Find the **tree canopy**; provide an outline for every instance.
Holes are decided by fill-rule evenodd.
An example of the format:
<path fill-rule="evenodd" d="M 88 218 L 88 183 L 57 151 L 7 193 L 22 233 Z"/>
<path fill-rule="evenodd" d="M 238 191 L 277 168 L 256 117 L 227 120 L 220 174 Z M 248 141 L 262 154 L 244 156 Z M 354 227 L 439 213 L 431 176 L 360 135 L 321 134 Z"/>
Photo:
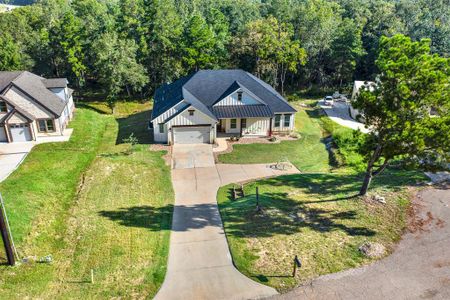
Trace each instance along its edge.
<path fill-rule="evenodd" d="M 425 38 L 430 38 L 430 51 L 447 58 L 450 54 L 450 8 L 446 0 L 259 0 L 125 0 L 121 1 L 97 0 L 40 0 L 31 5 L 0 14 L 0 40 L 4 46 L 0 50 L 0 70 L 26 69 L 44 76 L 64 76 L 80 87 L 90 83 L 99 83 L 107 89 L 108 85 L 102 78 L 102 65 L 96 62 L 100 51 L 96 45 L 103 42 L 105 34 L 133 43 L 134 61 L 139 67 L 140 75 L 147 77 L 145 89 L 149 95 L 161 84 L 172 81 L 199 68 L 241 68 L 257 74 L 275 86 L 282 92 L 286 89 L 307 89 L 315 87 L 322 89 L 350 87 L 353 80 L 373 80 L 380 70 L 375 62 L 380 50 L 380 37 L 400 34 L 408 35 L 415 41 Z M 120 93 L 126 93 L 128 85 L 121 85 Z"/>
<path fill-rule="evenodd" d="M 366 193 L 372 176 L 379 174 L 387 165 L 390 161 L 403 155 L 414 156 L 423 160 L 430 154 L 450 159 L 450 59 L 431 53 L 431 42 L 428 38 L 415 42 L 403 35 L 396 35 L 390 38 L 384 37 L 380 39 L 380 52 L 375 64 L 380 71 L 377 77 L 375 88 L 362 90 L 354 105 L 364 116 L 366 124 L 372 130 L 366 138 L 365 153 L 368 159 L 368 163 L 364 185 L 361 190 L 362 195 Z"/>

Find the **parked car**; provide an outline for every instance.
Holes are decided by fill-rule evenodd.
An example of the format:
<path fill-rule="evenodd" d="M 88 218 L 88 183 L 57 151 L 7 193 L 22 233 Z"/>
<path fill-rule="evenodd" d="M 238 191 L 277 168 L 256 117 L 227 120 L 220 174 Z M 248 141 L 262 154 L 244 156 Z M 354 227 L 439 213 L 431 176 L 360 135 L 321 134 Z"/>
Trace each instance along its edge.
<path fill-rule="evenodd" d="M 332 106 L 334 102 L 333 97 L 331 96 L 326 96 L 324 99 L 324 104 L 327 105 Z"/>

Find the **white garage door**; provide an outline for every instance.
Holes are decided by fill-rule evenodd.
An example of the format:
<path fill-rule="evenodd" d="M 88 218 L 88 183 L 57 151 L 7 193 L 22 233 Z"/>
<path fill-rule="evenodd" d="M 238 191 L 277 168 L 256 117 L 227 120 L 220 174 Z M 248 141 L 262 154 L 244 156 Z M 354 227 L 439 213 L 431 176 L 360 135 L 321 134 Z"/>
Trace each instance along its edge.
<path fill-rule="evenodd" d="M 28 124 L 11 124 L 13 125 L 9 125 L 10 129 L 11 135 L 13 142 L 19 142 L 32 141 L 31 136 L 30 129 Z"/>
<path fill-rule="evenodd" d="M 210 143 L 210 126 L 204 126 L 202 127 L 174 127 L 173 130 L 174 144 L 191 144 L 206 143 Z"/>
<path fill-rule="evenodd" d="M 5 128 L 3 125 L 0 125 L 0 142 L 7 142 L 7 138 Z"/>

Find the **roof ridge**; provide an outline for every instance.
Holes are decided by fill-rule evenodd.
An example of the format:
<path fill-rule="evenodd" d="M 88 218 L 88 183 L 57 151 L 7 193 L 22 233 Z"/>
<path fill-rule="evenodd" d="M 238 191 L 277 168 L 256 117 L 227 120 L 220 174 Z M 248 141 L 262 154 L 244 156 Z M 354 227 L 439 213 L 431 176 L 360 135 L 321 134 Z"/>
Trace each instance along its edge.
<path fill-rule="evenodd" d="M 250 73 L 246 71 L 243 72 L 249 77 L 249 78 L 257 83 L 268 91 L 276 97 L 290 106 L 292 105 L 280 94 L 270 85 L 266 83 L 259 78 Z M 264 82 L 264 84 L 262 83 Z M 256 80 L 257 79 L 259 80 Z"/>

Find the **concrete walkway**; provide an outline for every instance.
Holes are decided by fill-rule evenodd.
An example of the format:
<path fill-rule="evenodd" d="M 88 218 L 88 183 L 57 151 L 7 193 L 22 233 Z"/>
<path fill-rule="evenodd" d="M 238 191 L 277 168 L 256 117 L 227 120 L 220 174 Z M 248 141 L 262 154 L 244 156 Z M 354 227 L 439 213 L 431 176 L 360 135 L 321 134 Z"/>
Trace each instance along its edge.
<path fill-rule="evenodd" d="M 369 129 L 365 128 L 365 125 L 353 119 L 349 114 L 349 108 L 348 104 L 341 102 L 334 102 L 333 106 L 324 105 L 323 101 L 319 102 L 320 107 L 324 110 L 328 117 L 335 122 L 341 125 L 355 130 L 359 130 L 364 133 L 369 132 Z"/>
<path fill-rule="evenodd" d="M 19 165 L 23 162 L 25 158 L 34 146 L 38 144 L 53 142 L 61 142 L 68 141 L 74 129 L 69 128 L 64 131 L 64 133 L 62 136 L 58 136 L 40 137 L 39 141 L 26 142 L 0 143 L 0 183 L 4 180 L 13 172 L 17 169 Z"/>
<path fill-rule="evenodd" d="M 446 189 L 427 189 L 420 192 L 414 203 L 416 218 L 410 227 L 414 229 L 405 234 L 393 254 L 386 258 L 371 265 L 338 273 L 320 277 L 308 285 L 300 287 L 286 294 L 272 297 L 271 300 L 286 299 L 325 299 L 329 300 L 336 299 L 359 299 L 363 300 L 380 299 L 388 300 L 407 299 L 450 299 L 450 186 Z"/>
<path fill-rule="evenodd" d="M 175 203 L 170 244 L 168 267 L 164 283 L 155 298 L 159 300 L 182 299 L 255 299 L 262 298 L 277 294 L 276 290 L 255 282 L 243 275 L 234 267 L 224 231 L 216 200 L 216 196 L 218 188 L 229 183 L 299 172 L 294 168 L 284 171 L 273 170 L 269 165 L 214 165 L 211 145 L 176 145 L 173 149 L 173 165 L 177 167 L 172 170 L 172 180 L 175 193 Z M 204 160 L 200 167 L 198 160 L 202 155 Z"/>

